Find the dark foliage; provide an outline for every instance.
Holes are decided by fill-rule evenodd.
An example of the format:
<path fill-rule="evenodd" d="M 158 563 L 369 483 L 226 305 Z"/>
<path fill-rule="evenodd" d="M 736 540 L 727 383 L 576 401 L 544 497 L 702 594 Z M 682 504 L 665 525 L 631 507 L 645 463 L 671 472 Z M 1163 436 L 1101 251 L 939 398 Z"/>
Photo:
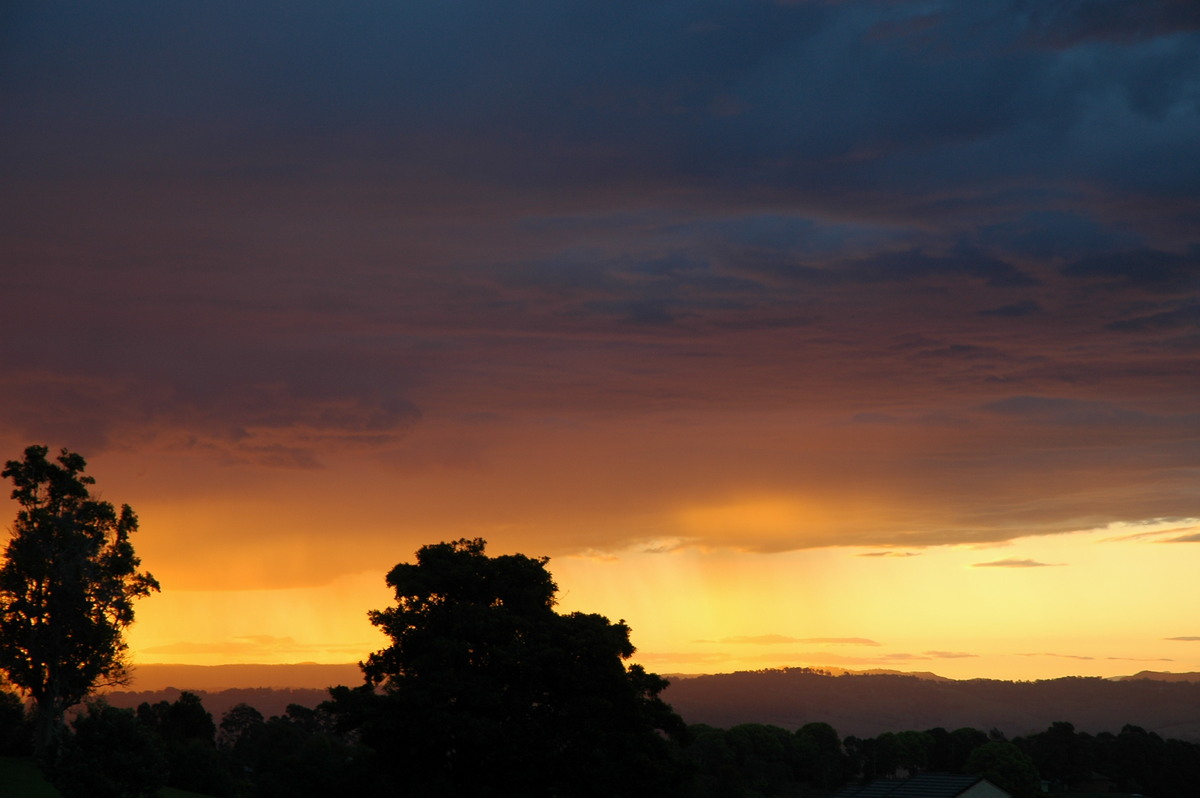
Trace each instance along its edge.
<path fill-rule="evenodd" d="M 237 775 L 235 793 L 259 798 L 321 798 L 332 795 L 373 795 L 372 782 L 377 780 L 373 771 L 370 752 L 352 743 L 334 729 L 333 720 L 325 710 L 292 705 L 284 716 L 275 716 L 266 721 L 251 707 L 240 705 L 227 713 L 221 724 L 222 746 L 232 773 Z"/>
<path fill-rule="evenodd" d="M 155 704 L 143 703 L 137 708 L 137 716 L 147 727 L 156 733 L 162 744 L 166 758 L 169 786 L 204 793 L 222 795 L 232 791 L 232 782 L 216 748 L 216 726 L 210 713 L 203 707 L 200 697 L 195 693 L 183 692 L 175 702 L 161 701 Z"/>
<path fill-rule="evenodd" d="M 4 690 L 0 690 L 0 756 L 23 756 L 32 752 L 32 726 L 25 714 L 24 704 L 17 694 Z"/>
<path fill-rule="evenodd" d="M 694 798 L 790 798 L 829 795 L 846 783 L 927 771 L 979 773 L 1020 798 L 1032 798 L 1043 778 L 1057 790 L 1113 790 L 1171 798 L 1191 798 L 1200 779 L 1200 744 L 1170 739 L 1128 724 L 1118 733 L 1079 733 L 1071 723 L 1056 722 L 1043 732 L 1007 741 L 974 728 L 887 732 L 871 738 L 847 737 L 843 743 L 830 725 L 814 721 L 793 732 L 774 725 L 748 723 L 724 729 L 697 724 L 671 739 L 658 734 L 650 748 L 602 752 L 588 767 L 630 766 L 632 775 L 602 779 L 598 790 L 570 784 L 557 789 L 559 795 L 642 795 L 645 783 L 636 780 L 650 773 L 654 794 Z M 78 718 L 66 745 L 59 781 L 67 796 L 139 796 L 161 783 L 225 798 L 313 798 L 344 794 L 368 797 L 397 796 L 466 795 L 548 795 L 537 774 L 512 775 L 494 758 L 483 760 L 499 783 L 491 788 L 475 782 L 469 791 L 445 778 L 435 784 L 427 775 L 401 773 L 380 741 L 415 740 L 428 728 L 416 724 L 421 718 L 395 713 L 394 695 L 367 687 L 333 689 L 334 699 L 317 709 L 294 704 L 270 719 L 250 705 L 234 706 L 216 726 L 196 695 L 184 693 L 174 702 L 143 703 L 135 713 L 96 703 Z M 439 715 L 450 724 L 441 731 L 471 733 L 471 727 L 456 729 L 450 714 Z M 546 776 L 560 773 L 551 763 L 543 763 Z M 9 720 L 20 724 L 19 712 Z"/>
<path fill-rule="evenodd" d="M 835 729 L 827 723 L 811 722 L 800 728 L 796 733 L 800 753 L 799 770 L 802 780 L 820 790 L 832 790 L 843 784 L 850 774 L 848 760 L 844 753 L 842 744 Z"/>
<path fill-rule="evenodd" d="M 65 745 L 61 764 L 55 773 L 55 783 L 68 798 L 149 798 L 166 782 L 167 764 L 161 740 L 130 711 L 96 702 L 88 705 L 86 712 L 78 717 L 73 724 L 74 732 Z"/>
<path fill-rule="evenodd" d="M 760 724 L 743 724 L 727 730 L 703 726 L 691 727 L 690 742 L 684 749 L 684 760 L 690 767 L 690 781 L 686 794 L 700 798 L 717 798 L 724 796 L 779 796 L 796 794 L 800 781 L 801 746 L 794 735 L 779 727 Z"/>
<path fill-rule="evenodd" d="M 1200 781 L 1200 744 L 1167 738 L 1133 725 L 1125 725 L 1116 735 L 1105 731 L 1095 735 L 1079 732 L 1069 723 L 1056 723 L 1044 732 L 1013 741 L 1029 753 L 1042 775 L 1054 788 L 1106 790 L 1111 787 L 1124 792 L 1153 795 L 1159 798 L 1192 798 Z"/>
<path fill-rule="evenodd" d="M 931 740 L 932 745 L 928 752 L 929 770 L 933 771 L 954 773 L 962 772 L 968 758 L 973 750 L 989 741 L 989 736 L 983 731 L 967 727 L 956 729 L 952 733 L 939 726 L 925 731 Z"/>
<path fill-rule="evenodd" d="M 988 741 L 971 752 L 963 769 L 966 773 L 982 775 L 994 784 L 1009 792 L 1015 798 L 1034 798 L 1040 791 L 1040 777 L 1038 771 L 1030 757 L 1024 753 L 1013 743 L 998 741 Z"/>

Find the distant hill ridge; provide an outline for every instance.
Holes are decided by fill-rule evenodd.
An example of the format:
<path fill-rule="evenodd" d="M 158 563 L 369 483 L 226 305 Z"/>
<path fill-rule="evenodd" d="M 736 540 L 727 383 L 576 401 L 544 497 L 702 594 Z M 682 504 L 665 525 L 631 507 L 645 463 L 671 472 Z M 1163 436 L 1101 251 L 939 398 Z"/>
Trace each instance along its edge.
<path fill-rule="evenodd" d="M 662 695 L 687 722 L 726 727 L 748 722 L 765 723 L 793 729 L 814 721 L 828 722 L 843 736 L 872 737 L 887 731 L 972 727 L 986 731 L 996 727 L 1010 737 L 1041 731 L 1058 721 L 1072 722 L 1080 732 L 1117 732 L 1128 723 L 1167 737 L 1200 741 L 1200 674 L 1161 674 L 1149 671 L 1115 680 L 1096 677 L 1074 677 L 1028 682 L 932 679 L 892 674 L 833 674 L 809 669 L 780 669 L 707 676 L 675 680 Z"/>
<path fill-rule="evenodd" d="M 1113 677 L 1113 680 L 1122 681 L 1127 681 L 1144 679 L 1169 682 L 1200 682 L 1200 672 L 1191 672 L 1177 673 L 1154 671 L 1142 671 L 1138 673 L 1130 676 Z"/>
<path fill-rule="evenodd" d="M 128 688 L 139 691 L 155 691 L 173 687 L 193 691 L 199 690 L 214 691 L 238 688 L 299 688 L 322 689 L 335 685 L 357 686 L 363 682 L 363 676 L 358 664 L 297 663 L 293 664 L 239 664 L 205 665 L 141 664 L 132 667 L 132 680 Z"/>
<path fill-rule="evenodd" d="M 141 691 L 161 690 L 171 687 L 190 690 L 218 690 L 259 687 L 280 688 L 310 688 L 321 689 L 336 684 L 357 685 L 363 681 L 359 665 L 351 663 L 331 664 L 311 663 L 267 664 L 180 665 L 148 663 L 134 666 L 132 683 L 128 687 Z M 797 670 L 839 676 L 883 675 L 904 676 L 939 682 L 968 681 L 952 679 L 925 671 L 911 672 L 886 669 L 853 670 L 834 667 L 791 669 L 787 668 L 769 669 L 765 672 Z M 1200 682 L 1200 672 L 1177 673 L 1154 671 L 1142 671 L 1133 675 L 1110 677 L 1111 681 L 1152 680 L 1170 682 Z M 732 674 L 663 674 L 674 681 Z"/>
<path fill-rule="evenodd" d="M 694 676 L 674 675 L 663 696 L 687 722 L 726 727 L 748 722 L 765 723 L 793 729 L 815 720 L 831 724 L 841 736 L 873 737 L 887 731 L 972 727 L 986 731 L 996 727 L 1010 737 L 1041 731 L 1058 721 L 1072 722 L 1080 732 L 1117 732 L 1128 723 L 1165 736 L 1200 742 L 1200 674 L 1147 671 L 1115 678 L 1074 677 L 1019 683 L 991 679 L 953 680 L 930 673 L 784 668 L 749 672 Z M 303 663 L 291 665 L 140 665 L 129 690 L 109 691 L 105 697 L 115 706 L 134 707 L 143 702 L 174 701 L 182 689 L 196 692 L 217 720 L 236 703 L 248 703 L 267 716 L 283 714 L 290 703 L 313 707 L 328 697 L 328 686 L 362 684 L 359 666 Z"/>
<path fill-rule="evenodd" d="M 834 676 L 859 675 L 881 675 L 904 676 L 936 681 L 954 681 L 953 679 L 930 672 L 924 671 L 902 671 L 891 669 L 876 669 L 854 670 L 839 667 L 823 666 L 818 668 L 768 668 L 763 672 L 774 671 L 798 670 Z M 697 678 L 702 676 L 725 675 L 729 674 L 661 674 L 667 678 L 673 680 Z M 1134 678 L 1132 677 L 1119 677 L 1123 678 Z"/>

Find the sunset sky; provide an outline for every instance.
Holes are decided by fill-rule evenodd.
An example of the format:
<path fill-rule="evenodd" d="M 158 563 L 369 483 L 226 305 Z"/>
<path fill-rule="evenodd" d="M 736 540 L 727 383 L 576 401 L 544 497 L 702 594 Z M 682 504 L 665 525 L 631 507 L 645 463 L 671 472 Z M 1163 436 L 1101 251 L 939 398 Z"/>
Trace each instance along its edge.
<path fill-rule="evenodd" d="M 0 10 L 0 461 L 35 443 L 82 452 L 102 497 L 139 512 L 138 552 L 163 592 L 141 602 L 128 640 L 137 663 L 355 662 L 385 643 L 365 617 L 390 601 L 383 575 L 426 543 L 483 536 L 492 552 L 550 556 L 561 608 L 627 619 L 645 666 L 668 674 L 811 665 L 1022 679 L 1200 669 L 1200 6 L 1188 0 L 1012 0 L 990 3 L 890 0 L 245 2 L 17 2 Z"/>

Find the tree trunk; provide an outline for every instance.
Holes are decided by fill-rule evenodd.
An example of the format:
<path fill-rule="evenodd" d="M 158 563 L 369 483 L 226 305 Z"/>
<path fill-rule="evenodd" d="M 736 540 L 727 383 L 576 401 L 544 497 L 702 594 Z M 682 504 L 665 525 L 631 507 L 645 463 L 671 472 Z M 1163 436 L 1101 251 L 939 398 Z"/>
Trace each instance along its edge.
<path fill-rule="evenodd" d="M 34 711 L 34 758 L 46 773 L 53 773 L 60 763 L 62 749 L 65 733 L 64 710 L 59 707 L 57 701 L 47 698 L 36 703 Z"/>

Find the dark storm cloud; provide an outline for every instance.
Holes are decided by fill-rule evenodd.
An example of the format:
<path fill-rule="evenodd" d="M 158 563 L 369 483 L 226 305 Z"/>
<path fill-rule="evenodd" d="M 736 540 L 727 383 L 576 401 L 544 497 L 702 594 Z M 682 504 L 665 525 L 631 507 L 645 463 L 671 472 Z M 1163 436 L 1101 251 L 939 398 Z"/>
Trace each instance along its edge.
<path fill-rule="evenodd" d="M 312 377 L 311 362 L 302 360 L 252 377 L 220 366 L 227 354 L 210 349 L 208 365 L 198 362 L 189 374 L 143 368 L 137 371 L 72 376 L 45 376 L 36 372 L 10 372 L 0 383 L 5 387 L 4 406 L 10 431 L 30 440 L 66 440 L 73 446 L 97 454 L 113 446 L 144 445 L 154 441 L 206 451 L 223 458 L 275 466 L 314 467 L 320 463 L 313 450 L 333 444 L 361 446 L 399 441 L 420 415 L 412 403 L 384 388 L 355 388 L 352 383 L 339 384 L 334 371 L 323 375 L 331 381 L 323 384 Z M 283 435 L 289 443 L 272 442 L 275 435 Z"/>
<path fill-rule="evenodd" d="M 853 3 L 677 2 L 661 3 L 525 3 L 500 9 L 486 3 L 212 4 L 147 8 L 136 2 L 79 8 L 40 4 L 13 12 L 3 88 L 11 108 L 5 130 L 27 156 L 6 166 L 12 171 L 157 169 L 280 180 L 364 166 L 518 185 L 624 184 L 689 186 L 695 196 L 752 196 L 765 190 L 778 200 L 844 214 L 853 202 L 866 213 L 928 221 L 1051 201 L 1086 181 L 1094 193 L 1129 179 L 1183 182 L 1197 176 L 1194 91 L 1196 47 L 1167 52 L 1157 40 L 1132 42 L 1115 53 L 1089 54 L 1086 67 L 1073 54 L 1013 49 L 1031 31 L 1094 30 L 1083 9 L 1063 6 L 1051 14 L 986 6 Z M 1145 99 L 1152 85 L 1158 94 L 1149 108 L 1110 105 L 1112 94 Z M 1147 90 L 1125 83 L 1145 73 Z M 1017 176 L 1031 182 L 1014 195 Z"/>
<path fill-rule="evenodd" d="M 48 265 L 8 282 L 9 311 L 0 318 L 0 329 L 13 346 L 5 355 L 0 402 L 13 433 L 32 440 L 64 440 L 90 453 L 156 439 L 261 463 L 308 467 L 317 462 L 307 445 L 330 440 L 367 443 L 403 436 L 420 414 L 406 396 L 423 357 L 412 340 L 391 336 L 385 352 L 371 336 L 342 329 L 326 312 L 298 312 L 296 303 L 282 299 L 289 286 L 263 290 L 251 280 L 216 274 L 195 282 L 169 262 L 155 269 L 137 270 L 123 277 L 118 269 L 77 270 Z"/>
<path fill-rule="evenodd" d="M 1117 321 L 1109 324 L 1108 328 L 1112 330 L 1141 332 L 1159 330 L 1173 330 L 1192 327 L 1200 327 L 1200 304 L 1190 304 L 1174 309 L 1144 316 Z"/>
<path fill-rule="evenodd" d="M 1028 15 L 1030 40 L 1060 47 L 1092 39 L 1111 42 L 1126 42 L 1183 32 L 1200 30 L 1200 8 L 1188 0 L 1059 0 L 1055 2 L 1040 2 L 1036 0 L 1017 0 L 1013 5 L 1016 11 Z"/>
<path fill-rule="evenodd" d="M 18 10 L 14 15 L 8 88 L 45 115 L 70 113 L 71 121 L 93 127 L 84 149 L 54 154 L 73 163 L 100 153 L 114 167 L 134 156 L 202 169 L 207 163 L 186 163 L 188 155 L 224 160 L 210 166 L 245 168 L 245 157 L 266 169 L 359 156 L 370 159 L 406 154 L 436 159 L 438 168 L 460 166 L 539 182 L 563 167 L 568 175 L 594 174 L 598 164 L 643 168 L 676 151 L 678 160 L 697 160 L 706 146 L 689 145 L 678 126 L 713 117 L 720 85 L 753 68 L 762 56 L 806 39 L 825 15 L 819 8 L 782 8 L 772 4 L 590 3 L 567 7 L 541 1 L 498 9 L 488 4 L 364 3 L 338 8 L 313 2 L 252 4 L 216 3 L 148 10 L 137 2 L 82 9 L 55 7 Z M 46 49 L 39 43 L 52 36 L 56 46 Z"/>
<path fill-rule="evenodd" d="M 1030 423 L 1051 425 L 1064 428 L 1079 427 L 1091 427 L 1112 429 L 1129 428 L 1160 428 L 1200 433 L 1200 414 L 1186 414 L 1175 416 L 1161 416 L 1123 408 L 1107 402 L 1032 396 L 1015 396 L 986 404 L 983 410 L 1020 419 Z"/>
<path fill-rule="evenodd" d="M 863 284 L 904 282 L 934 278 L 965 277 L 978 279 L 993 287 L 1034 286 L 1039 281 L 1014 266 L 980 252 L 957 246 L 948 254 L 929 253 L 919 249 L 880 252 L 863 259 L 844 261 L 825 267 L 814 267 L 797 264 L 790 267 L 782 266 L 777 273 L 805 282 L 820 285 Z"/>
<path fill-rule="evenodd" d="M 660 481 L 654 509 L 761 484 L 785 493 L 801 482 L 855 484 L 852 494 L 897 485 L 928 504 L 893 525 L 905 529 L 821 538 L 887 546 L 1034 533 L 1147 512 L 1193 515 L 1196 502 L 1178 474 L 1196 461 L 1195 372 L 1186 335 L 1195 329 L 1200 161 L 1200 48 L 1188 14 L 1172 3 L 1152 4 L 1138 26 L 1119 32 L 1128 5 L 1066 3 L 732 2 L 433 3 L 17 3 L 0 26 L 0 336 L 0 410 L 7 434 L 100 446 L 157 439 L 263 464 L 313 467 L 328 448 L 398 444 L 429 419 L 501 418 L 488 429 L 587 428 L 588 415 L 640 420 L 649 409 L 708 432 L 700 443 L 668 441 L 654 452 L 660 474 L 709 460 L 705 474 Z M 477 424 L 430 443 L 488 462 Z M 749 420 L 765 410 L 780 428 L 753 445 Z"/>
<path fill-rule="evenodd" d="M 1021 214 L 1017 217 L 982 225 L 977 232 L 978 241 L 983 245 L 997 247 L 1015 255 L 1040 259 L 1077 258 L 1083 254 L 1100 253 L 1131 248 L 1139 243 L 1138 236 L 1118 226 L 1103 223 L 1093 216 L 1060 210 L 1036 210 Z"/>
<path fill-rule="evenodd" d="M 1018 318 L 1041 312 L 1043 310 L 1040 304 L 1032 300 L 1027 300 L 1020 302 L 995 308 L 980 310 L 978 315 L 985 316 L 1014 318 Z"/>
<path fill-rule="evenodd" d="M 1138 289 L 1157 294 L 1200 293 L 1200 246 L 1193 246 L 1183 254 L 1149 249 L 1127 250 L 1085 257 L 1063 268 L 1062 273 L 1069 277 L 1090 279 L 1105 287 L 1120 290 Z"/>
<path fill-rule="evenodd" d="M 1124 410 L 1107 403 L 1033 396 L 1016 396 L 990 403 L 983 408 L 989 411 L 1042 423 L 1076 425 L 1107 425 L 1113 422 L 1143 424 L 1149 419 L 1145 414 Z"/>
<path fill-rule="evenodd" d="M 965 360 L 992 359 L 1001 356 L 1001 352 L 994 348 L 963 344 L 953 344 L 948 346 L 920 351 L 913 356 L 920 358 L 931 358 Z"/>

